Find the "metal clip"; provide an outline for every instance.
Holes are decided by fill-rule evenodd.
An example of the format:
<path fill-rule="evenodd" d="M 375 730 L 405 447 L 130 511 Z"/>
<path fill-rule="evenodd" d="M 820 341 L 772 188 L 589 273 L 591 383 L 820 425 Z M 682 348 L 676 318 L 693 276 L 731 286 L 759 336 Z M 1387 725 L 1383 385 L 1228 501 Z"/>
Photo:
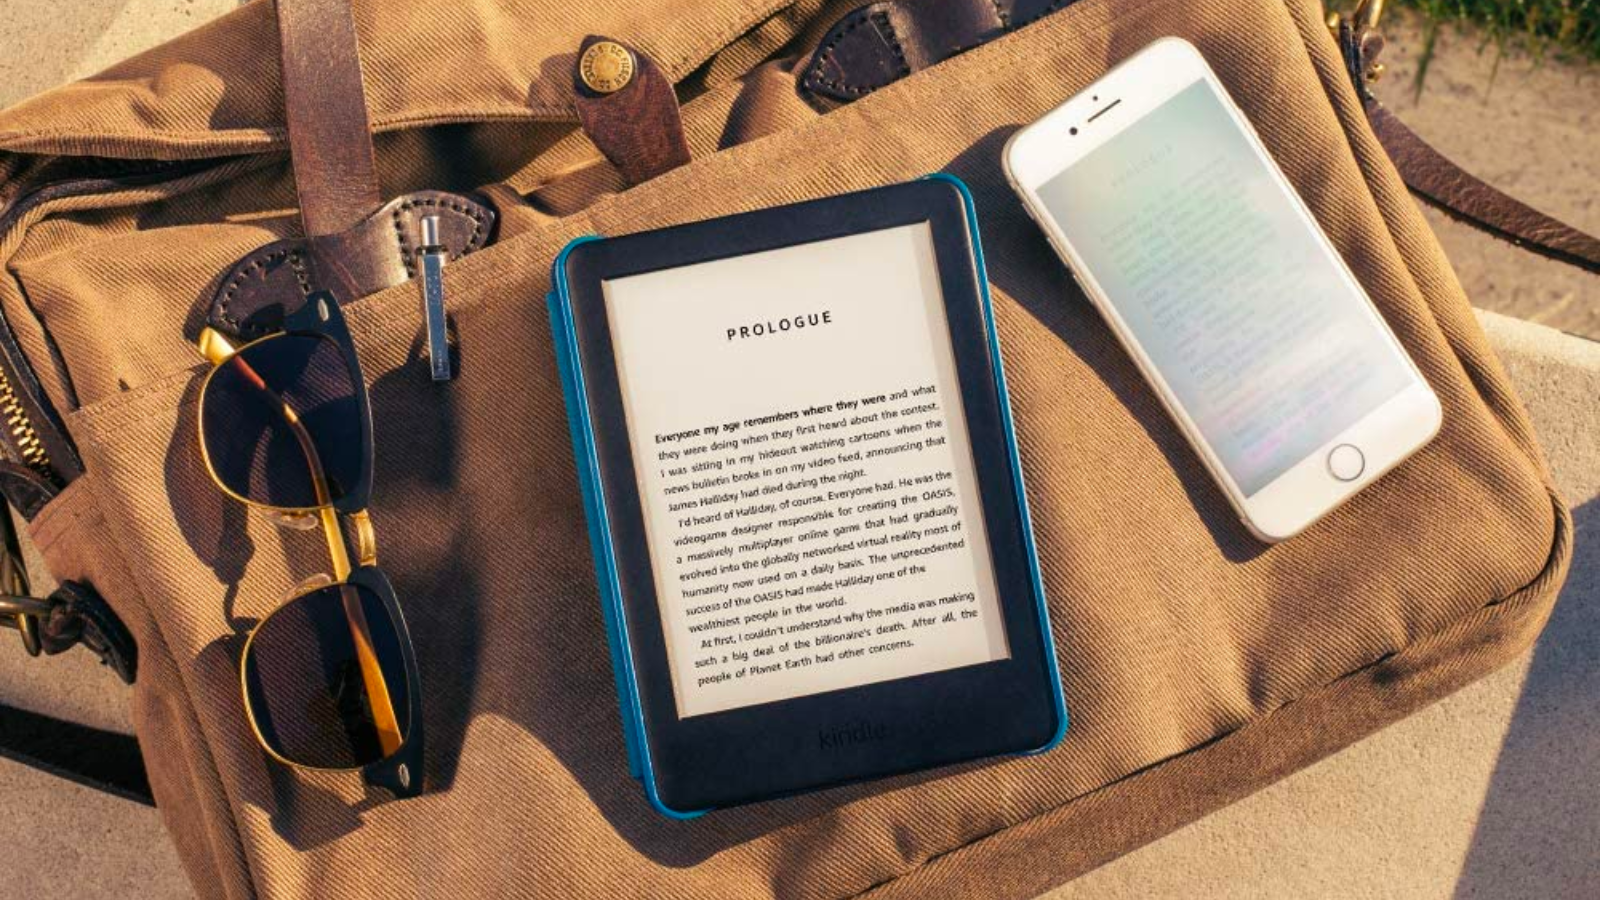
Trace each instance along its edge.
<path fill-rule="evenodd" d="M 39 632 L 40 620 L 49 616 L 54 605 L 51 601 L 30 597 L 30 588 L 23 563 L 14 553 L 7 551 L 0 555 L 0 625 L 14 628 L 19 631 L 25 651 L 31 656 L 38 657 L 42 651 L 42 644 Z"/>
<path fill-rule="evenodd" d="M 439 243 L 439 217 L 430 215 L 421 219 L 422 242 L 418 255 L 422 278 L 423 309 L 426 332 L 427 350 L 432 378 L 435 382 L 448 381 L 452 378 L 442 271 L 448 260 L 448 251 Z"/>
<path fill-rule="evenodd" d="M 48 617 L 55 605 L 49 601 L 20 595 L 0 595 L 0 624 L 20 631 L 25 651 L 31 656 L 38 656 L 43 648 L 38 631 L 40 618 Z"/>

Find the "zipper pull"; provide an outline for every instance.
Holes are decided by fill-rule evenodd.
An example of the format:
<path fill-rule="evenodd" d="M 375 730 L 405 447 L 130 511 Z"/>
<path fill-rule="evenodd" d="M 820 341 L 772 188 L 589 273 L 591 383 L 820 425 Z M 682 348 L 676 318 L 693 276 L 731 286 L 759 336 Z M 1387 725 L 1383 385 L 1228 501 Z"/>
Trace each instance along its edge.
<path fill-rule="evenodd" d="M 435 383 L 452 379 L 450 351 L 448 343 L 444 288 L 442 280 L 442 271 L 448 260 L 448 251 L 439 243 L 439 216 L 431 215 L 421 219 L 422 245 L 418 252 L 422 278 L 423 309 L 427 342 L 427 351 L 432 379 Z"/>

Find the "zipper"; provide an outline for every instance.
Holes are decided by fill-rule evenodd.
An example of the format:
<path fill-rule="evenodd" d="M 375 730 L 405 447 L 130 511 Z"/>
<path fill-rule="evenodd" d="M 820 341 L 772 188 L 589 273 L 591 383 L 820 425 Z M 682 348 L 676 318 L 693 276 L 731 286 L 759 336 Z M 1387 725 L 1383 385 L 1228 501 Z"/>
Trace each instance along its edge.
<path fill-rule="evenodd" d="M 57 488 L 74 479 L 83 470 L 75 449 L 48 398 L 32 376 L 32 368 L 17 345 L 5 316 L 0 312 L 0 317 L 0 386 L 0 416 L 4 421 L 8 455 Z M 66 198 L 135 187 L 146 187 L 200 173 L 233 160 L 234 156 L 196 161 L 162 161 L 138 168 L 105 175 L 84 176 L 43 183 L 22 193 L 10 204 L 0 208 L 0 241 L 4 240 L 28 212 L 45 203 Z"/>
<path fill-rule="evenodd" d="M 0 366 L 0 417 L 4 418 L 6 430 L 10 439 L 10 449 L 16 453 L 20 462 L 50 482 L 59 483 L 53 468 L 50 457 L 30 419 L 19 399 L 4 366 Z"/>

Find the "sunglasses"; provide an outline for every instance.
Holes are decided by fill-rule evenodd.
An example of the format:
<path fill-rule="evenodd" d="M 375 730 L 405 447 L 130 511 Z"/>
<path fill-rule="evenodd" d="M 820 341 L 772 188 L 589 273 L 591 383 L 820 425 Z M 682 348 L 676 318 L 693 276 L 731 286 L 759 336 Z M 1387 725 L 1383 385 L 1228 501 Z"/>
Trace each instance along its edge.
<path fill-rule="evenodd" d="M 361 771 L 366 782 L 407 798 L 421 793 L 423 741 L 419 677 L 414 652 L 392 585 L 376 564 L 376 542 L 368 511 L 373 455 L 370 403 L 348 328 L 332 294 L 317 291 L 273 334 L 235 348 L 223 334 L 207 327 L 200 336 L 199 351 L 214 365 L 201 389 L 198 420 L 201 451 L 209 474 L 222 491 L 292 527 L 322 528 L 331 560 L 331 573 L 305 583 L 250 631 L 240 663 L 244 707 L 257 740 L 275 761 L 306 770 Z M 354 553 L 346 546 L 347 527 Z"/>

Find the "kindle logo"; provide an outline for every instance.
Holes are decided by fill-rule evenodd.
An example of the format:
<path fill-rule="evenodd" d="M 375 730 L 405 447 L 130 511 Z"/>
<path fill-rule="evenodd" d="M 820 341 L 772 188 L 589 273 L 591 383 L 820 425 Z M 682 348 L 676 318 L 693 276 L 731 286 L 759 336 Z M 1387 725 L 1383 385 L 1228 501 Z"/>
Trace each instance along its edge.
<path fill-rule="evenodd" d="M 818 731 L 819 750 L 837 750 L 848 746 L 884 740 L 892 736 L 892 730 L 887 723 L 874 723 L 863 720 L 841 728 Z"/>

